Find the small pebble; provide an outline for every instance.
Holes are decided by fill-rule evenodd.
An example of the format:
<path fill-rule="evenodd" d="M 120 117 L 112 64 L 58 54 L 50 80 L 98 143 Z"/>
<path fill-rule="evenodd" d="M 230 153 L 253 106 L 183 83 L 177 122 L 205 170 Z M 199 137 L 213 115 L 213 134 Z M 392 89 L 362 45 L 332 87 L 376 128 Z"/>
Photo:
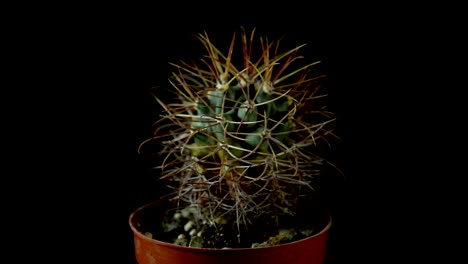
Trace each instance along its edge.
<path fill-rule="evenodd" d="M 194 225 L 194 222 L 191 220 L 189 220 L 184 226 L 184 230 L 188 232 L 191 228 L 192 230 L 192 226 Z"/>
<path fill-rule="evenodd" d="M 181 218 L 182 216 L 182 214 L 180 213 L 175 213 L 173 217 L 173 218 L 177 220 Z"/>
<path fill-rule="evenodd" d="M 196 233 L 196 229 L 192 229 L 189 233 L 190 236 L 194 236 Z"/>

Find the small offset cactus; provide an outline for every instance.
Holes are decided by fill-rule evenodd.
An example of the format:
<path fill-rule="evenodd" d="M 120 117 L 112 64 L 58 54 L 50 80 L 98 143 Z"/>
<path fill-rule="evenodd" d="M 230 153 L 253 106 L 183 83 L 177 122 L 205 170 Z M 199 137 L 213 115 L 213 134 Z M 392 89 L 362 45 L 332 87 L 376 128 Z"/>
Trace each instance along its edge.
<path fill-rule="evenodd" d="M 282 215 L 294 215 L 301 209 L 300 200 L 314 192 L 314 179 L 319 176 L 326 161 L 321 155 L 322 145 L 329 145 L 329 138 L 337 138 L 333 131 L 335 115 L 327 110 L 323 100 L 326 95 L 321 93 L 321 80 L 324 75 L 311 76 L 311 71 L 319 62 L 303 63 L 298 53 L 304 44 L 281 53 L 279 42 L 255 37 L 255 29 L 248 33 L 242 27 L 240 34 L 234 33 L 226 54 L 217 48 L 206 33 L 196 35 L 206 49 L 207 55 L 200 58 L 199 63 L 190 64 L 186 63 L 172 64 L 176 70 L 169 79 L 174 97 L 174 101 L 166 102 L 155 93 L 156 100 L 162 106 L 164 113 L 156 124 L 154 136 L 142 143 L 141 147 L 154 139 L 162 143 L 161 180 L 169 181 L 174 190 L 174 196 L 181 208 L 195 208 L 197 213 L 193 220 L 200 231 L 204 229 L 203 225 L 221 230 L 229 229 L 242 241 L 242 233 L 257 226 L 278 221 Z"/>

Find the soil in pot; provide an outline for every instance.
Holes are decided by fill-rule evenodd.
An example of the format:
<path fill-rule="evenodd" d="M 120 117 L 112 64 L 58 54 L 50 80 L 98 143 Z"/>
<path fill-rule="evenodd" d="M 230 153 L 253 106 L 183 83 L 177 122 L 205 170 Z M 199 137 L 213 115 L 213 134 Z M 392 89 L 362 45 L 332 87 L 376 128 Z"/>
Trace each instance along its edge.
<path fill-rule="evenodd" d="M 278 245 L 300 240 L 311 236 L 323 230 L 329 223 L 329 215 L 326 210 L 316 207 L 309 207 L 293 216 L 285 214 L 277 217 L 266 215 L 260 216 L 248 225 L 239 225 L 228 216 L 217 218 L 216 223 L 200 223 L 196 218 L 197 208 L 190 207 L 179 210 L 167 200 L 158 200 L 146 206 L 144 211 L 140 209 L 137 216 L 131 218 L 131 225 L 134 225 L 136 230 L 150 238 L 176 245 L 199 248 L 251 248 Z"/>

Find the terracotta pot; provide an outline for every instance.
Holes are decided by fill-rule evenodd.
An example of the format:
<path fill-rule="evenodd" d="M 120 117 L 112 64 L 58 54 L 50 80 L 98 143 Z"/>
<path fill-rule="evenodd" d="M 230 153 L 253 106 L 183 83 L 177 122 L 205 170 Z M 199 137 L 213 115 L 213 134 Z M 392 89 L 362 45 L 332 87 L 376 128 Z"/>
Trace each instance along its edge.
<path fill-rule="evenodd" d="M 275 246 L 255 248 L 242 248 L 224 249 L 184 247 L 150 238 L 144 235 L 145 223 L 158 221 L 158 214 L 162 212 L 164 205 L 161 199 L 141 207 L 135 210 L 129 217 L 129 224 L 134 236 L 135 257 L 139 264 L 245 264 L 258 264 L 262 263 L 275 264 L 323 264 L 327 253 L 327 241 L 332 221 L 330 216 L 324 228 L 316 234 L 301 240 Z"/>

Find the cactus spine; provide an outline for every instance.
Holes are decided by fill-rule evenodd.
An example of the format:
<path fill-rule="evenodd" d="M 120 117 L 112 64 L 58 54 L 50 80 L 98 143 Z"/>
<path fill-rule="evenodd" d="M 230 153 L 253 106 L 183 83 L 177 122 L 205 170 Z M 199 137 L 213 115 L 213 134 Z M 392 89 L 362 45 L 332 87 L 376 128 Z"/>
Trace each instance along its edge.
<path fill-rule="evenodd" d="M 333 131 L 334 115 L 321 104 L 324 94 L 320 93 L 320 81 L 323 76 L 310 76 L 310 71 L 319 61 L 301 65 L 298 52 L 304 45 L 279 53 L 279 41 L 271 42 L 263 38 L 256 39 L 252 30 L 249 35 L 242 27 L 240 35 L 240 49 L 236 49 L 238 43 L 237 34 L 233 34 L 232 40 L 226 54 L 222 53 L 212 42 L 206 33 L 197 36 L 206 49 L 208 55 L 201 58 L 199 63 L 191 64 L 186 63 L 172 64 L 176 69 L 169 80 L 177 100 L 168 103 L 155 95 L 164 112 L 156 127 L 154 137 L 163 143 L 162 180 L 168 180 L 175 189 L 174 196 L 180 205 L 196 209 L 195 221 L 198 225 L 205 224 L 218 227 L 223 223 L 232 220 L 232 226 L 239 231 L 250 225 L 255 226 L 255 221 L 266 216 L 277 219 L 281 215 L 294 215 L 300 198 L 315 190 L 313 182 L 325 160 L 315 151 L 321 143 L 328 144 L 328 137 L 335 137 Z M 234 65 L 240 58 L 242 65 Z M 254 45 L 258 39 L 260 46 Z"/>

